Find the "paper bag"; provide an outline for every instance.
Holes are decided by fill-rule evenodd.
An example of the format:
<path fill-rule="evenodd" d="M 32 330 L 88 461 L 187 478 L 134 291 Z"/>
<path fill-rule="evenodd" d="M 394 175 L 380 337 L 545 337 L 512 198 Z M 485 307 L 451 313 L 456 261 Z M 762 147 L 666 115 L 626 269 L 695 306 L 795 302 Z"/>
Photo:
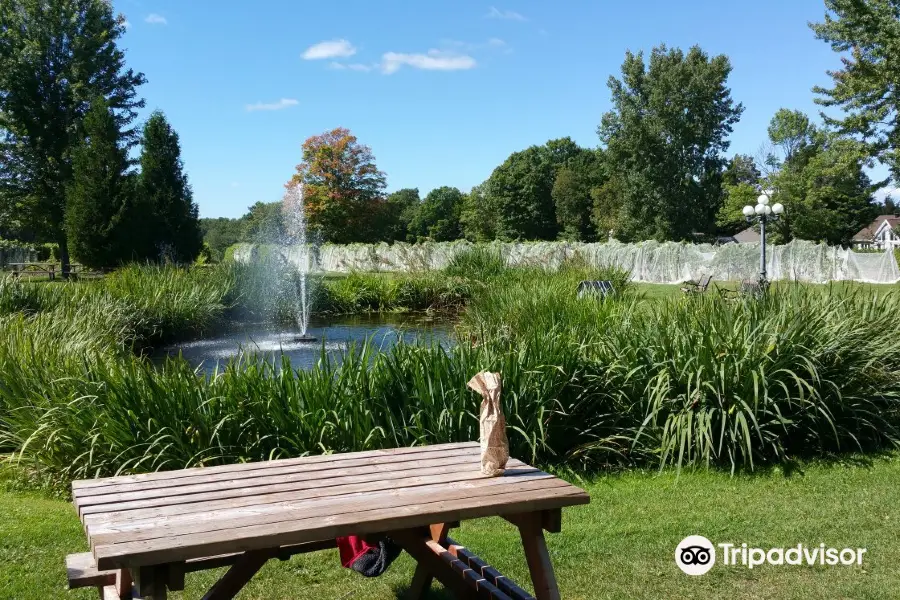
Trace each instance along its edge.
<path fill-rule="evenodd" d="M 503 474 L 509 458 L 509 445 L 506 433 L 506 423 L 500 399 L 501 391 L 501 379 L 499 373 L 481 372 L 473 377 L 468 383 L 469 387 L 482 395 L 483 399 L 481 406 L 480 417 L 481 470 L 483 474 L 491 476 L 498 476 Z"/>

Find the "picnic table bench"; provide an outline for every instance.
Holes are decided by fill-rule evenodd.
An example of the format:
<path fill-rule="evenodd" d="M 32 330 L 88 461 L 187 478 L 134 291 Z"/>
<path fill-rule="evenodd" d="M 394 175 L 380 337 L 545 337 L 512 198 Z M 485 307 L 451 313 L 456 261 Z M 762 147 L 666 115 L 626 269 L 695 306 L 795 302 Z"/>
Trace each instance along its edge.
<path fill-rule="evenodd" d="M 562 507 L 589 503 L 589 496 L 581 489 L 512 458 L 503 477 L 487 477 L 481 474 L 479 443 L 456 443 L 189 469 L 73 482 L 73 499 L 90 544 L 91 552 L 66 557 L 70 587 L 97 587 L 106 600 L 137 597 L 165 599 L 169 590 L 183 590 L 185 573 L 230 565 L 229 569 L 205 595 L 204 600 L 233 598 L 268 560 L 333 547 L 337 536 L 389 536 L 418 562 L 408 597 L 421 599 L 436 577 L 457 597 L 523 600 L 532 596 L 447 535 L 465 519 L 501 516 L 518 527 L 537 600 L 559 599 L 560 595 L 542 531 L 560 532 Z"/>

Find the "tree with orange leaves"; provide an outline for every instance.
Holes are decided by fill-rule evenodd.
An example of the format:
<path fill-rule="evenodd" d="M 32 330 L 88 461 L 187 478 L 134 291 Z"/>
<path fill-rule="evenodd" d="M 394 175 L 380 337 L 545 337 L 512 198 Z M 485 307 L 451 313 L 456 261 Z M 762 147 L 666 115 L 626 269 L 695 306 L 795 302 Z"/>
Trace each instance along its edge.
<path fill-rule="evenodd" d="M 302 185 L 308 227 L 321 235 L 322 240 L 335 243 L 370 242 L 380 240 L 380 217 L 384 204 L 385 174 L 377 169 L 371 148 L 360 144 L 347 128 L 337 128 L 322 134 L 310 137 L 303 144 L 303 161 L 297 167 L 297 172 L 287 186 Z"/>

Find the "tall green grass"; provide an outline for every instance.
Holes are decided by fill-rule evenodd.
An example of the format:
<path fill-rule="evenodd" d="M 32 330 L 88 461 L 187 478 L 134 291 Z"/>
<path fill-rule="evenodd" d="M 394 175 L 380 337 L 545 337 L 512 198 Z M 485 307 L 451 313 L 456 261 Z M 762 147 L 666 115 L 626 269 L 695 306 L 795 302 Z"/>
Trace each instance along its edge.
<path fill-rule="evenodd" d="M 508 269 L 482 256 L 443 273 L 394 276 L 354 274 L 322 283 L 329 311 L 396 310 L 415 306 L 464 307 L 454 347 L 400 344 L 387 354 L 365 343 L 335 360 L 323 355 L 314 370 L 294 371 L 289 364 L 246 358 L 207 378 L 178 358 L 156 367 L 132 351 L 156 339 L 209 327 L 233 309 L 252 304 L 250 294 L 273 295 L 264 280 L 237 266 L 193 272 L 137 268 L 125 270 L 101 283 L 34 287 L 7 281 L 0 286 L 0 446 L 17 462 L 60 482 L 73 478 L 340 451 L 477 439 L 479 398 L 464 385 L 473 374 L 485 368 L 503 373 L 503 396 L 513 454 L 532 461 L 587 469 L 636 465 L 718 466 L 736 470 L 811 455 L 877 450 L 897 445 L 900 433 L 900 299 L 896 294 L 789 285 L 775 287 L 763 299 L 726 302 L 713 295 L 646 301 L 635 293 L 625 274 L 571 262 L 552 272 L 539 267 Z M 620 292 L 607 299 L 576 297 L 576 284 L 583 279 L 611 279 Z"/>
<path fill-rule="evenodd" d="M 727 303 L 712 295 L 647 302 L 632 298 L 608 302 L 574 299 L 565 280 L 533 281 L 475 299 L 464 319 L 464 327 L 473 337 L 487 339 L 500 335 L 525 346 L 547 339 L 565 339 L 570 348 L 579 348 L 579 363 L 587 374 L 584 385 L 598 400 L 595 406 L 601 414 L 626 408 L 634 419 L 623 434 L 632 438 L 631 449 L 642 455 L 652 454 L 659 464 L 719 464 L 735 468 L 807 455 L 852 450 L 869 450 L 895 445 L 900 438 L 900 323 L 896 318 L 900 301 L 894 292 L 883 296 L 793 285 L 770 292 L 764 299 Z M 573 451 L 579 456 L 604 458 L 609 444 L 604 439 Z"/>

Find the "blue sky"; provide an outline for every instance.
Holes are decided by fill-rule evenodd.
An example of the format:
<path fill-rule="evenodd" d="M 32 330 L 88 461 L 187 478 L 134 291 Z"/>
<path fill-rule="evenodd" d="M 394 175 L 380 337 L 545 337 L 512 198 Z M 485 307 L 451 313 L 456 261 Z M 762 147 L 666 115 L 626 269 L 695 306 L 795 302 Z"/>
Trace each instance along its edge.
<path fill-rule="evenodd" d="M 483 181 L 511 152 L 566 135 L 585 146 L 598 146 L 596 127 L 610 103 L 607 78 L 618 74 L 626 49 L 648 51 L 660 43 L 686 48 L 697 43 L 710 54 L 728 54 L 734 67 L 729 82 L 735 100 L 744 103 L 745 111 L 733 134 L 731 152 L 755 153 L 764 139 L 767 122 L 780 106 L 816 113 L 811 87 L 830 83 L 825 70 L 839 66 L 838 56 L 824 43 L 815 39 L 806 24 L 824 16 L 823 0 L 763 0 L 741 3 L 708 0 L 623 2 L 578 0 L 556 2 L 512 0 L 496 3 L 467 0 L 310 2 L 281 0 L 115 0 L 115 9 L 125 15 L 130 26 L 122 42 L 129 66 L 146 74 L 149 83 L 141 89 L 149 110 L 161 108 L 181 135 L 183 155 L 202 217 L 239 216 L 255 201 L 277 201 L 301 156 L 301 143 L 308 137 L 339 126 L 347 127 L 374 151 L 379 168 L 387 173 L 388 190 L 417 186 L 423 195 L 436 186 L 451 185 L 465 190 Z"/>

